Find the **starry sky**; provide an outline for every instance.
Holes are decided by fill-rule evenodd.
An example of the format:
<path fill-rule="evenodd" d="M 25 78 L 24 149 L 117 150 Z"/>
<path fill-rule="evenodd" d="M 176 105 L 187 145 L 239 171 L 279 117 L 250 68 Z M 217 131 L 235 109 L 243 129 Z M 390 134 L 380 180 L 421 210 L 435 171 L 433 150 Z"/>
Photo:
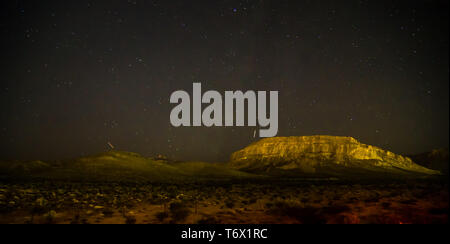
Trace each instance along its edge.
<path fill-rule="evenodd" d="M 161 154 L 179 160 L 227 161 L 231 153 L 255 141 L 253 127 L 175 128 L 170 125 L 170 112 L 175 105 L 169 103 L 170 94 L 178 89 L 192 93 L 192 83 L 201 81 L 203 90 L 231 91 L 242 90 L 279 91 L 279 136 L 329 135 L 352 136 L 363 142 L 403 154 L 420 153 L 436 148 L 448 147 L 449 141 L 449 17 L 449 4 L 447 0 L 393 1 L 378 0 L 342 1 L 304 0 L 300 1 L 223 0 L 207 1 L 166 0 L 56 1 L 9 0 L 0 2 L 1 57 L 0 110 L 0 159 L 64 159 L 103 152 L 109 149 L 108 141 L 119 150 L 136 152 L 146 156 Z"/>

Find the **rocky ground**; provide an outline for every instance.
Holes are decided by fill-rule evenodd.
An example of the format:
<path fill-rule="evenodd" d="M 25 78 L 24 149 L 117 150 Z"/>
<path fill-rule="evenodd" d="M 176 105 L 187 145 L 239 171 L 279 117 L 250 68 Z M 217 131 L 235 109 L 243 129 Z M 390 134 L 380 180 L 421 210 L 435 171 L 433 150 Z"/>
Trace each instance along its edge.
<path fill-rule="evenodd" d="M 163 224 L 173 223 L 206 224 L 222 223 L 229 224 L 295 224 L 299 223 L 310 224 L 324 223 L 331 224 L 339 223 L 348 224 L 383 224 L 448 223 L 449 196 L 448 185 L 442 181 L 376 182 L 359 183 L 328 181 L 283 181 L 279 182 L 216 183 L 162 184 L 140 183 L 70 183 L 52 182 L 0 183 L 0 223 L 59 224 Z"/>

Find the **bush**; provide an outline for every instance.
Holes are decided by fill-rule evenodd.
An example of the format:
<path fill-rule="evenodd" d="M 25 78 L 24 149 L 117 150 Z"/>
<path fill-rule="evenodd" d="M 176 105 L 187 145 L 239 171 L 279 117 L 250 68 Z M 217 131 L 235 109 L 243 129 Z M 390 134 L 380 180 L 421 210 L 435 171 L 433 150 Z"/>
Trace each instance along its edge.
<path fill-rule="evenodd" d="M 131 215 L 128 215 L 124 218 L 126 218 L 126 224 L 132 225 L 136 224 L 136 220 L 135 216 Z"/>
<path fill-rule="evenodd" d="M 173 219 L 175 221 L 184 221 L 191 213 L 190 209 L 184 204 L 181 202 L 173 202 L 175 203 L 171 203 L 169 208 Z"/>
<path fill-rule="evenodd" d="M 76 214 L 73 219 L 72 219 L 70 224 L 75 225 L 81 224 L 80 223 L 80 215 L 78 214 Z"/>
<path fill-rule="evenodd" d="M 114 212 L 113 210 L 109 208 L 105 208 L 102 213 L 103 213 L 103 215 L 107 218 L 111 218 L 113 216 Z"/>
<path fill-rule="evenodd" d="M 235 203 L 231 200 L 227 200 L 226 202 L 225 200 L 225 207 L 230 208 L 228 209 L 233 209 L 235 207 Z"/>
<path fill-rule="evenodd" d="M 158 220 L 158 221 L 162 222 L 169 217 L 168 213 L 164 212 L 160 212 L 155 215 Z"/>
<path fill-rule="evenodd" d="M 303 205 L 298 203 L 294 201 L 289 201 L 279 200 L 272 203 L 267 203 L 266 206 L 271 206 L 270 212 L 275 215 L 289 217 L 295 219 L 299 221 L 303 224 L 325 224 L 326 222 L 323 215 L 320 213 L 320 209 L 308 207 L 304 207 Z"/>
<path fill-rule="evenodd" d="M 53 209 L 52 211 L 51 211 L 45 215 L 45 224 L 54 224 L 55 222 L 54 223 L 57 214 L 56 213 Z"/>
<path fill-rule="evenodd" d="M 203 218 L 197 222 L 197 224 L 202 225 L 209 225 L 220 224 L 220 223 L 215 217 L 211 216 L 207 216 Z"/>

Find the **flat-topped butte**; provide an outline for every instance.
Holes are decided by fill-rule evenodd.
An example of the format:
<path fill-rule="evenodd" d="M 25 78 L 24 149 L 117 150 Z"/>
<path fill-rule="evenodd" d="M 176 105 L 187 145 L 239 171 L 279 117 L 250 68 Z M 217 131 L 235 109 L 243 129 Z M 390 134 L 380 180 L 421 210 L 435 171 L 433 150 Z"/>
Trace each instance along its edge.
<path fill-rule="evenodd" d="M 363 144 L 350 137 L 326 136 L 283 137 L 266 138 L 254 143 L 243 149 L 232 154 L 230 162 L 230 166 L 237 169 L 252 171 L 291 170 L 300 171 L 306 173 L 319 173 L 321 170 L 331 168 L 336 171 L 345 170 L 356 170 L 372 171 L 388 173 L 417 173 L 430 175 L 439 174 L 441 172 L 428 169 L 414 163 L 411 159 L 374 146 Z"/>

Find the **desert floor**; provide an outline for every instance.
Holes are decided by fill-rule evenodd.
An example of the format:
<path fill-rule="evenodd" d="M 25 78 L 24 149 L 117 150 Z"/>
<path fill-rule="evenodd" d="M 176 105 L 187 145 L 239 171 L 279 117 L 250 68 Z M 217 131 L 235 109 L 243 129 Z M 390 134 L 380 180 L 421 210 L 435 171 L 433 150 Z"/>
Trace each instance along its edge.
<path fill-rule="evenodd" d="M 273 182 L 213 182 L 169 184 L 153 183 L 74 183 L 50 182 L 0 183 L 0 224 L 7 224 L 342 224 L 403 224 L 426 223 L 448 223 L 449 197 L 448 184 L 443 181 L 376 182 L 361 183 L 326 181 L 321 182 L 309 181 L 277 181 Z"/>

